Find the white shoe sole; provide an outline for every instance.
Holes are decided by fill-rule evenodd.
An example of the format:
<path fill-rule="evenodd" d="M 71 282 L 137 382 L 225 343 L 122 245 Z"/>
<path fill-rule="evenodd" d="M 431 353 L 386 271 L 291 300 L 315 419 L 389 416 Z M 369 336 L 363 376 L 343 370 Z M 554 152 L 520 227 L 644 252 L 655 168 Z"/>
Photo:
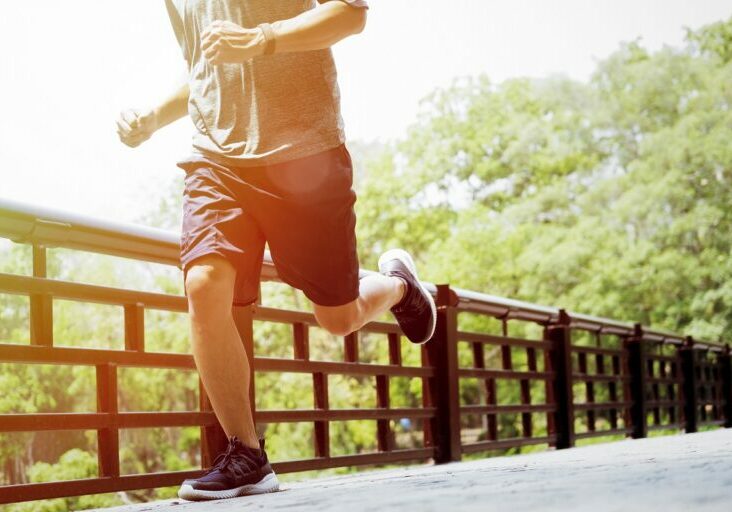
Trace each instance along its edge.
<path fill-rule="evenodd" d="M 382 264 L 395 259 L 400 260 L 409 270 L 413 275 L 422 290 L 427 295 L 433 318 L 436 318 L 436 307 L 432 295 L 424 286 L 419 279 L 414 262 L 409 253 L 401 249 L 391 249 L 382 254 L 378 261 L 378 267 L 381 272 L 382 268 Z M 436 321 L 435 321 L 429 334 L 424 340 L 414 344 L 424 344 L 432 338 L 436 325 Z"/>
<path fill-rule="evenodd" d="M 218 491 L 211 491 L 194 489 L 191 485 L 185 484 L 181 486 L 178 492 L 178 497 L 182 499 L 193 501 L 209 500 L 231 498 L 241 496 L 263 494 L 279 491 L 279 483 L 275 473 L 269 473 L 260 481 L 254 484 L 250 484 L 230 489 Z"/>

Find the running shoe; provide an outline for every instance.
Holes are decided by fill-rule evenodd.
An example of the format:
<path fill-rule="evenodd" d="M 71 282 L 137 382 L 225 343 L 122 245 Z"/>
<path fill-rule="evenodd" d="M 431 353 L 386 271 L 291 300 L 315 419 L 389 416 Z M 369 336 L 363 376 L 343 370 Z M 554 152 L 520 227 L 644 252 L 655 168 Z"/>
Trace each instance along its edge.
<path fill-rule="evenodd" d="M 260 450 L 254 449 L 242 444 L 236 436 L 232 436 L 225 452 L 218 455 L 213 465 L 204 476 L 196 479 L 186 479 L 182 484 L 178 492 L 178 496 L 183 499 L 196 501 L 218 499 L 273 492 L 279 489 L 278 479 L 272 469 L 264 449 L 264 440 L 260 440 Z"/>
<path fill-rule="evenodd" d="M 395 305 L 391 309 L 400 327 L 409 340 L 417 345 L 427 342 L 433 335 L 436 323 L 436 308 L 432 295 L 419 281 L 413 260 L 407 252 L 401 249 L 392 249 L 382 254 L 379 259 L 378 266 L 380 273 L 389 276 L 394 276 L 402 279 L 406 284 L 406 289 L 403 298 Z"/>

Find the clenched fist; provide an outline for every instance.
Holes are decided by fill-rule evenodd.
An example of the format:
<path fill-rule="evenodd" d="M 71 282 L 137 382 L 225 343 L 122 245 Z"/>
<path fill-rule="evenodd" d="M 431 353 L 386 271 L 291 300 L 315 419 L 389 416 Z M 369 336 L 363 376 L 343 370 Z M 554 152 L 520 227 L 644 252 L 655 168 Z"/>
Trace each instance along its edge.
<path fill-rule="evenodd" d="M 230 21 L 215 20 L 201 33 L 201 43 L 204 56 L 211 64 L 234 63 L 240 63 L 253 57 L 262 54 L 264 50 L 264 36 L 260 28 L 244 28 Z"/>
<path fill-rule="evenodd" d="M 142 111 L 135 109 L 128 109 L 121 112 L 116 122 L 117 126 L 117 132 L 121 141 L 128 146 L 133 148 L 138 146 L 143 142 L 150 138 L 153 133 L 157 130 L 157 121 L 154 111 L 150 109 Z"/>

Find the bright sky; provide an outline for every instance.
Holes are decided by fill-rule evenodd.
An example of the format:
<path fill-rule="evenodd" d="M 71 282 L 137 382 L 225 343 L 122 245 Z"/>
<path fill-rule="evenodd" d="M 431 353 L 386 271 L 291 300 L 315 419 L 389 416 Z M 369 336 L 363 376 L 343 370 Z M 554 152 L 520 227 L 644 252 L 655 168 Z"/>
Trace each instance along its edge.
<path fill-rule="evenodd" d="M 7 2 L 0 20 L 2 118 L 0 122 L 0 197 L 7 198 L 123 221 L 134 220 L 139 209 L 153 206 L 172 180 L 183 176 L 174 161 L 188 152 L 193 125 L 187 118 L 168 127 L 136 150 L 119 143 L 113 123 L 120 109 L 149 105 L 165 94 L 185 67 L 168 21 L 163 0 L 128 0 L 121 2 L 90 0 L 42 0 L 33 2 Z M 366 31 L 335 46 L 347 135 L 350 140 L 390 139 L 401 136 L 415 117 L 419 100 L 436 87 L 448 84 L 453 77 L 484 72 L 497 82 L 514 76 L 544 76 L 550 73 L 562 73 L 585 80 L 598 60 L 612 52 L 620 42 L 641 37 L 647 48 L 681 44 L 684 25 L 693 28 L 732 16 L 732 3 L 727 0 L 372 0 Z"/>

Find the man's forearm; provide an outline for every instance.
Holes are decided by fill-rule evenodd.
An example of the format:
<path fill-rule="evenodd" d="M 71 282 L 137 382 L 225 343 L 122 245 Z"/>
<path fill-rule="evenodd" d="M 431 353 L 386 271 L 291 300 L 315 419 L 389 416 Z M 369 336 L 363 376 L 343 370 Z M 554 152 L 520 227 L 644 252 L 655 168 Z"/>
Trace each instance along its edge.
<path fill-rule="evenodd" d="M 290 19 L 283 20 L 272 23 L 275 39 L 275 53 L 317 50 L 329 47 L 347 36 L 361 32 L 365 26 L 366 18 L 366 9 L 354 7 L 339 1 L 330 1 Z"/>
<path fill-rule="evenodd" d="M 161 128 L 187 115 L 188 111 L 189 87 L 187 77 L 184 82 L 183 79 L 181 85 L 168 96 L 162 100 L 160 104 L 153 108 L 156 121 L 157 129 Z"/>

